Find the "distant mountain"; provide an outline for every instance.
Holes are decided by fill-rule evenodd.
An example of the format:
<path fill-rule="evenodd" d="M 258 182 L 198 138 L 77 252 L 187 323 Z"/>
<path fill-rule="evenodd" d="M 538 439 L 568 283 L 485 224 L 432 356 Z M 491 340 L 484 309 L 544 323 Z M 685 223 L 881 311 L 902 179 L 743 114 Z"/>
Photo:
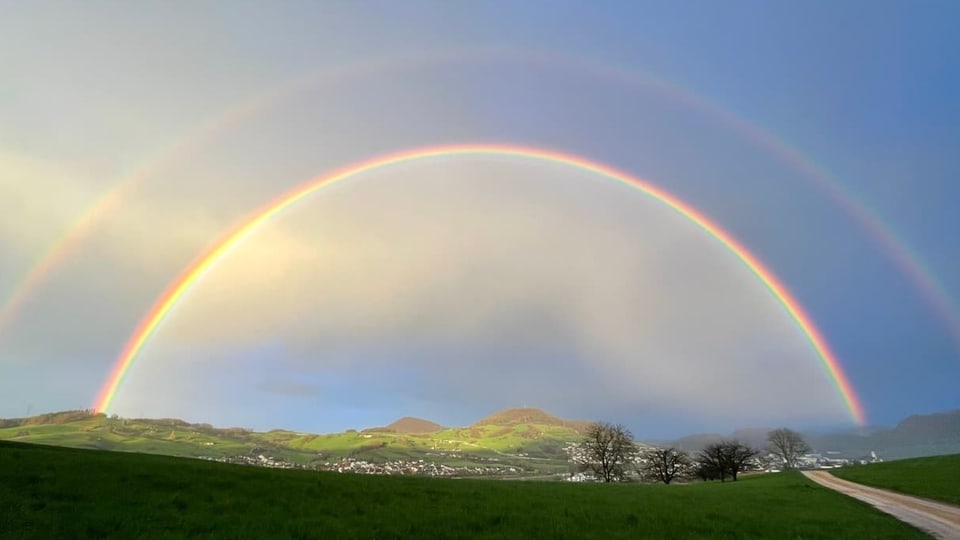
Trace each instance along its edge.
<path fill-rule="evenodd" d="M 582 432 L 592 423 L 588 421 L 572 420 L 563 419 L 552 415 L 538 408 L 511 408 L 494 413 L 476 422 L 471 426 L 476 427 L 489 425 L 502 426 L 513 426 L 521 424 L 532 424 L 570 428 L 578 432 Z"/>
<path fill-rule="evenodd" d="M 921 438 L 933 440 L 954 439 L 960 436 L 960 409 L 925 415 L 912 415 L 900 422 L 893 431 L 901 438 Z"/>
<path fill-rule="evenodd" d="M 392 433 L 415 434 L 425 434 L 434 433 L 446 429 L 441 425 L 428 420 L 412 417 L 404 417 L 386 426 L 367 429 L 363 432 L 379 432 Z"/>
<path fill-rule="evenodd" d="M 960 409 L 945 412 L 923 415 L 913 415 L 905 419 L 892 429 L 874 429 L 864 432 L 854 432 L 820 435 L 809 435 L 808 440 L 813 447 L 823 452 L 833 451 L 850 456 L 861 456 L 875 450 L 883 459 L 898 459 L 956 453 L 960 453 Z"/>
<path fill-rule="evenodd" d="M 848 430 L 826 434 L 806 433 L 805 438 L 816 453 L 836 453 L 844 457 L 861 457 L 874 450 L 884 459 L 900 459 L 933 455 L 960 453 L 960 409 L 927 415 L 913 415 L 903 420 L 894 428 L 873 427 Z M 713 433 L 689 435 L 672 441 L 656 441 L 657 446 L 673 446 L 691 452 L 699 451 L 706 445 L 726 439 L 735 439 L 761 450 L 767 446 L 766 435 L 772 428 L 751 428 L 738 430 L 727 435 Z"/>
<path fill-rule="evenodd" d="M 690 435 L 674 440 L 663 440 L 651 441 L 651 444 L 664 447 L 668 446 L 672 446 L 688 452 L 696 452 L 702 449 L 706 446 L 732 437 L 713 433 L 699 434 Z"/>

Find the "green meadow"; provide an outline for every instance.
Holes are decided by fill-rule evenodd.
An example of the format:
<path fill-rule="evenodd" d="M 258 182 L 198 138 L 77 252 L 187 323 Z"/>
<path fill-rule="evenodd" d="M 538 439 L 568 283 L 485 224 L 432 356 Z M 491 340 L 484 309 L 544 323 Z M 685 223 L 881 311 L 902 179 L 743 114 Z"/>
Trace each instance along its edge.
<path fill-rule="evenodd" d="M 960 505 L 960 454 L 909 459 L 839 469 L 831 472 L 838 477 L 864 484 Z"/>
<path fill-rule="evenodd" d="M 855 500 L 816 486 L 797 473 L 749 476 L 738 482 L 662 486 L 631 484 L 614 485 L 389 477 L 259 468 L 164 456 L 76 449 L 0 441 L 0 538 L 287 538 L 298 539 L 323 538 L 387 539 L 394 538 L 775 538 L 891 538 L 926 538 L 922 533 Z"/>
<path fill-rule="evenodd" d="M 168 419 L 125 419 L 109 418 L 102 414 L 90 415 L 62 413 L 63 418 L 36 418 L 37 422 L 0 428 L 0 440 L 7 440 L 79 448 L 158 454 L 174 456 L 219 458 L 263 453 L 290 463 L 312 467 L 346 458 L 353 458 L 378 463 L 394 460 L 415 461 L 420 459 L 452 466 L 488 466 L 493 464 L 516 467 L 521 475 L 532 476 L 567 472 L 569 458 L 563 449 L 569 442 L 580 440 L 581 434 L 569 427 L 532 423 L 518 423 L 507 425 L 484 424 L 420 434 L 370 430 L 328 434 L 311 434 L 280 430 L 257 432 L 236 428 L 220 428 Z"/>

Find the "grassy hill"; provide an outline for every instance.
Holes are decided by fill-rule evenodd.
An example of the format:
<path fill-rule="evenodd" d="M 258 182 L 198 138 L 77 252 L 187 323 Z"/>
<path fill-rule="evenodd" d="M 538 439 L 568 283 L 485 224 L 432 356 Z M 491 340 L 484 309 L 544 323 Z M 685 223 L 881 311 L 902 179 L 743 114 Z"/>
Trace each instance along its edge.
<path fill-rule="evenodd" d="M 375 432 L 412 433 L 422 434 L 423 433 L 433 433 L 445 429 L 441 425 L 431 421 L 419 418 L 411 417 L 403 417 L 392 423 L 383 427 L 364 430 L 366 432 Z"/>
<path fill-rule="evenodd" d="M 909 459 L 838 469 L 831 472 L 838 477 L 865 484 L 960 505 L 960 454 Z"/>
<path fill-rule="evenodd" d="M 525 407 L 502 410 L 490 415 L 475 423 L 474 426 L 494 425 L 499 426 L 512 426 L 524 424 L 548 426 L 568 428 L 581 433 L 592 423 L 588 421 L 567 420 L 552 415 L 540 409 Z"/>
<path fill-rule="evenodd" d="M 607 540 L 621 538 L 846 538 L 903 539 L 927 537 L 918 531 L 855 500 L 814 485 L 797 473 L 760 475 L 734 483 L 715 483 L 678 486 L 576 484 L 557 482 L 503 482 L 352 475 L 240 466 L 152 455 L 105 452 L 0 442 L 0 538 L 158 538 L 181 537 L 214 538 L 379 538 L 594 538 Z"/>
<path fill-rule="evenodd" d="M 175 456 L 229 460 L 252 459 L 261 455 L 283 462 L 311 468 L 334 468 L 343 460 L 356 460 L 378 464 L 423 461 L 464 469 L 463 474 L 545 475 L 563 473 L 568 469 L 568 457 L 563 447 L 581 438 L 580 430 L 585 423 L 564 420 L 535 409 L 511 409 L 497 414 L 471 426 L 460 428 L 445 428 L 428 420 L 403 418 L 385 428 L 320 435 L 278 430 L 261 433 L 239 428 L 216 428 L 207 424 L 193 424 L 174 419 L 122 419 L 81 411 L 58 413 L 23 419 L 0 421 L 0 439 L 81 448 L 160 454 Z M 503 421 L 490 420 L 497 417 Z"/>

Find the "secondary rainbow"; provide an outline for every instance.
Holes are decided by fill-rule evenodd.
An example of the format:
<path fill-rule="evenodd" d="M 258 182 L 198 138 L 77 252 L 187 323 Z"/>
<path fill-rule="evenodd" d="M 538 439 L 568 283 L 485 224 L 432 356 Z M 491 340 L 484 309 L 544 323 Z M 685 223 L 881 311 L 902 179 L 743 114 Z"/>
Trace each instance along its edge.
<path fill-rule="evenodd" d="M 289 82 L 204 124 L 191 135 L 126 177 L 81 215 L 74 225 L 68 228 L 60 239 L 50 246 L 13 287 L 6 300 L 0 299 L 0 339 L 31 298 L 52 273 L 66 261 L 79 243 L 98 228 L 100 221 L 137 189 L 147 176 L 189 151 L 196 151 L 216 135 L 307 89 L 325 88 L 331 84 L 349 81 L 386 70 L 405 70 L 413 66 L 477 60 L 517 61 L 579 71 L 622 84 L 648 88 L 667 98 L 708 115 L 731 127 L 758 146 L 774 155 L 811 180 L 859 223 L 887 256 L 899 267 L 935 311 L 960 352 L 960 314 L 950 295 L 932 270 L 887 224 L 858 197 L 798 151 L 755 124 L 687 89 L 649 74 L 640 74 L 614 66 L 600 65 L 583 58 L 556 56 L 539 52 L 497 48 L 471 50 L 405 53 L 321 72 L 303 79 Z"/>
<path fill-rule="evenodd" d="M 480 155 L 526 158 L 561 164 L 598 174 L 637 189 L 669 207 L 712 236 L 741 261 L 765 286 L 805 335 L 837 390 L 852 419 L 861 426 L 865 420 L 864 410 L 839 362 L 822 335 L 799 303 L 769 269 L 733 237 L 699 211 L 663 190 L 629 174 L 575 155 L 531 147 L 497 144 L 462 144 L 425 147 L 388 154 L 354 164 L 312 179 L 289 191 L 245 218 L 185 268 L 154 303 L 127 341 L 96 398 L 92 408 L 101 412 L 107 411 L 135 360 L 158 328 L 175 307 L 214 266 L 254 233 L 266 222 L 323 187 L 372 171 L 403 163 L 434 158 Z"/>

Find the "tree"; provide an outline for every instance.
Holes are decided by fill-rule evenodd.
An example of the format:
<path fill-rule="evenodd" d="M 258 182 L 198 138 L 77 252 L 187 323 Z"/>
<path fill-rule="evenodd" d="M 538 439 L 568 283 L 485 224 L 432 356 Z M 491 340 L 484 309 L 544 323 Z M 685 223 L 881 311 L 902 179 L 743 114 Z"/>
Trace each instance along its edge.
<path fill-rule="evenodd" d="M 736 481 L 739 473 L 749 468 L 749 462 L 758 455 L 758 451 L 735 440 L 727 443 L 724 454 L 727 464 L 727 469 L 731 476 L 733 481 Z"/>
<path fill-rule="evenodd" d="M 715 480 L 720 479 L 720 472 L 716 467 L 708 463 L 701 462 L 699 459 L 693 463 L 693 476 L 703 481 Z"/>
<path fill-rule="evenodd" d="M 613 424 L 602 422 L 597 422 L 590 425 L 587 429 L 582 444 L 585 459 L 584 468 L 591 471 L 599 478 L 606 482 L 623 481 L 625 473 L 626 465 L 633 460 L 637 450 L 630 431 L 620 424 Z"/>
<path fill-rule="evenodd" d="M 688 454 L 674 447 L 664 449 L 660 448 L 651 448 L 643 453 L 644 463 L 640 465 L 640 471 L 642 475 L 668 485 L 676 478 L 690 475 L 692 462 Z"/>
<path fill-rule="evenodd" d="M 750 460 L 754 458 L 758 452 L 736 440 L 730 440 L 708 445 L 698 454 L 697 461 L 701 471 L 715 473 L 723 483 L 728 475 L 736 482 L 739 473 L 747 469 Z"/>
<path fill-rule="evenodd" d="M 704 479 L 714 479 L 719 478 L 723 483 L 727 475 L 726 464 L 722 443 L 714 443 L 708 445 L 698 453 L 697 457 L 698 469 L 698 475 Z"/>
<path fill-rule="evenodd" d="M 767 440 L 769 443 L 769 451 L 782 460 L 783 467 L 787 469 L 795 469 L 799 458 L 811 450 L 801 434 L 795 431 L 785 428 L 778 428 L 767 433 Z"/>

